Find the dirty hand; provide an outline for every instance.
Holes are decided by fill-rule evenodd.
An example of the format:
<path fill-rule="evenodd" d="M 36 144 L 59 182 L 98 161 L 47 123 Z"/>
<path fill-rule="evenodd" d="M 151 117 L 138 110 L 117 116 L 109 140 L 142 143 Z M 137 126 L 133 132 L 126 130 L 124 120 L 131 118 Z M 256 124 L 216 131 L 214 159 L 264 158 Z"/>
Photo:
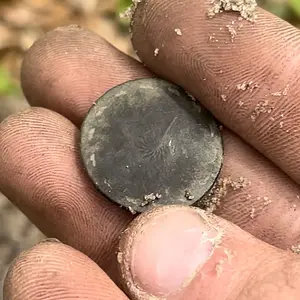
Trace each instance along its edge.
<path fill-rule="evenodd" d="M 238 18 L 238 14 L 224 13 L 209 19 L 205 16 L 211 1 L 179 1 L 145 0 L 139 4 L 134 18 L 133 31 L 133 43 L 146 67 L 121 53 L 95 34 L 74 26 L 54 30 L 33 45 L 24 59 L 22 71 L 22 86 L 30 105 L 40 107 L 12 116 L 2 123 L 0 130 L 0 188 L 46 235 L 58 238 L 62 243 L 51 240 L 40 244 L 20 256 L 11 267 L 5 283 L 5 300 L 16 299 L 28 300 L 95 299 L 203 299 L 211 300 L 234 299 L 300 299 L 300 258 L 290 250 L 299 250 L 300 202 L 300 161 L 299 48 L 300 34 L 298 30 L 264 11 L 259 10 L 256 24 Z M 79 126 L 93 101 L 110 88 L 131 79 L 150 76 L 150 71 L 181 86 L 191 93 L 225 125 L 223 130 L 225 154 L 219 187 L 213 199 L 217 207 L 215 217 L 197 209 L 174 207 L 161 208 L 136 218 L 121 239 L 117 255 L 118 237 L 133 219 L 131 214 L 102 198 L 95 190 L 83 169 L 78 149 Z M 117 287 L 123 284 L 126 288 L 127 296 Z"/>

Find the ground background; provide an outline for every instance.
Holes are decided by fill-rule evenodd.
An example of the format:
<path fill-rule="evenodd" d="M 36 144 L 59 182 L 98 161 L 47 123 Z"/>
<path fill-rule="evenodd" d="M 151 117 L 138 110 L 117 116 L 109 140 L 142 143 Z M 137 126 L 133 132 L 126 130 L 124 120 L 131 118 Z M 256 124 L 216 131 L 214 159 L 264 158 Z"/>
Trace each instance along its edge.
<path fill-rule="evenodd" d="M 130 0 L 29 0 L 8 1 L 1 0 L 0 5 L 0 122 L 9 115 L 27 107 L 28 105 L 21 92 L 19 82 L 19 73 L 23 55 L 30 46 L 44 33 L 58 26 L 70 24 L 78 24 L 98 33 L 122 51 L 130 55 L 133 53 L 124 21 L 120 20 L 119 15 L 130 2 Z M 24 215 L 20 212 L 0 193 L 0 300 L 2 300 L 2 284 L 8 266 L 12 259 L 17 256 L 19 252 L 30 247 L 44 237 L 27 219 Z M 260 0 L 260 4 L 270 11 L 280 16 L 300 28 L 300 0 Z"/>

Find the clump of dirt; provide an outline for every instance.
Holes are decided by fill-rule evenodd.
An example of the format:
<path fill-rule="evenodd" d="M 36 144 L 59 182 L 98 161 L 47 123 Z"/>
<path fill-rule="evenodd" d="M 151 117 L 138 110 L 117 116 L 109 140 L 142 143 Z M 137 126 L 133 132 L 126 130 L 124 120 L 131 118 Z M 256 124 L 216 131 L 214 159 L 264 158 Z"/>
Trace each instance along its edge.
<path fill-rule="evenodd" d="M 291 247 L 291 251 L 295 253 L 296 254 L 300 254 L 300 245 L 296 245 Z"/>
<path fill-rule="evenodd" d="M 268 100 L 264 100 L 259 102 L 258 103 L 251 114 L 251 119 L 253 122 L 262 114 L 268 113 L 269 115 L 272 112 L 274 107 L 271 105 L 270 105 Z"/>
<path fill-rule="evenodd" d="M 145 195 L 144 197 L 144 201 L 139 205 L 142 207 L 146 206 L 152 203 L 156 200 L 157 200 L 161 199 L 162 195 L 158 193 L 152 193 L 148 195 Z"/>
<path fill-rule="evenodd" d="M 227 27 L 229 32 L 231 36 L 231 41 L 232 43 L 237 35 L 237 33 L 233 25 L 234 24 L 231 24 L 226 26 Z"/>
<path fill-rule="evenodd" d="M 201 208 L 206 210 L 207 212 L 212 213 L 220 206 L 221 202 L 222 199 L 227 195 L 228 191 L 232 190 L 235 191 L 244 188 L 251 183 L 246 179 L 247 178 L 241 177 L 236 180 L 234 180 L 230 177 L 225 177 L 223 178 L 219 178 L 214 186 L 208 194 L 198 201 L 195 205 Z"/>
<path fill-rule="evenodd" d="M 272 200 L 265 196 L 266 197 L 263 197 L 264 202 L 263 203 L 264 206 L 267 206 L 272 203 Z"/>
<path fill-rule="evenodd" d="M 232 11 L 239 12 L 242 18 L 254 23 L 257 17 L 256 8 L 257 8 L 257 4 L 256 0 L 213 0 L 212 2 L 212 6 L 209 10 L 208 13 L 208 17 L 212 18 L 216 15 L 225 11 Z"/>
<path fill-rule="evenodd" d="M 259 85 L 254 83 L 252 82 L 254 81 L 245 81 L 242 83 L 237 84 L 237 88 L 238 90 L 247 91 L 253 92 L 254 89 L 259 88 Z"/>
<path fill-rule="evenodd" d="M 182 32 L 181 29 L 177 28 L 176 27 L 175 31 L 177 35 L 182 36 Z"/>
<path fill-rule="evenodd" d="M 256 215 L 255 214 L 256 209 L 253 207 L 252 206 L 250 213 L 250 218 L 253 219 L 254 219 Z"/>

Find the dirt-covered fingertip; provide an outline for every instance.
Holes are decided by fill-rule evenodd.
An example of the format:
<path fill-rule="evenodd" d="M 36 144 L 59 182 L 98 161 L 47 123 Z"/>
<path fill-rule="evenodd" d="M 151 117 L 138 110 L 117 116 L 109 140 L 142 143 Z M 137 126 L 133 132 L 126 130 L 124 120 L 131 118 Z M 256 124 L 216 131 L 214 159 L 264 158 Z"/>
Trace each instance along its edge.
<path fill-rule="evenodd" d="M 207 262 L 222 239 L 222 230 L 217 228 L 213 221 L 214 217 L 198 209 L 185 206 L 174 205 L 156 208 L 144 214 L 139 215 L 130 225 L 121 237 L 118 255 L 118 261 L 121 274 L 126 288 L 134 299 L 163 299 L 182 292 L 190 283 L 197 274 L 199 269 Z"/>
<path fill-rule="evenodd" d="M 98 266 L 95 262 L 80 252 L 64 244 L 48 239 L 47 242 L 41 243 L 26 251 L 16 258 L 9 270 L 4 285 L 4 300 L 18 299 L 27 300 L 39 300 L 46 299 L 51 300 L 74 299 L 101 300 L 108 299 L 129 300 L 125 295 Z"/>
<path fill-rule="evenodd" d="M 238 227 L 218 217 L 196 208 L 184 206 L 166 206 L 160 207 L 138 216 L 130 225 L 120 238 L 118 257 L 119 268 L 123 279 L 125 289 L 133 299 L 192 299 L 201 298 L 210 300 L 223 299 L 233 295 L 244 297 L 253 284 L 261 288 L 261 281 L 255 279 L 261 276 L 271 276 L 274 268 L 282 268 L 284 260 L 290 259 L 285 253 L 258 240 Z"/>

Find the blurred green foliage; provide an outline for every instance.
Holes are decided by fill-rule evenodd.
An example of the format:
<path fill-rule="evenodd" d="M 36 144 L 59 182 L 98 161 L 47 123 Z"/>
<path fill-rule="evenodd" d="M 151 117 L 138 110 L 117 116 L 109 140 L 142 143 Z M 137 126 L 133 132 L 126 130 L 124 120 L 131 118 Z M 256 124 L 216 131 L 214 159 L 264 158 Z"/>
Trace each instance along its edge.
<path fill-rule="evenodd" d="M 300 1 L 298 0 L 289 0 L 289 4 L 293 11 L 297 16 L 300 20 Z"/>
<path fill-rule="evenodd" d="M 11 75 L 4 67 L 0 66 L 0 96 L 6 95 L 8 96 L 15 95 L 20 93 L 20 88 Z"/>
<path fill-rule="evenodd" d="M 117 10 L 118 8 L 118 13 L 122 13 L 131 5 L 132 1 L 130 0 L 119 0 L 118 6 Z"/>

